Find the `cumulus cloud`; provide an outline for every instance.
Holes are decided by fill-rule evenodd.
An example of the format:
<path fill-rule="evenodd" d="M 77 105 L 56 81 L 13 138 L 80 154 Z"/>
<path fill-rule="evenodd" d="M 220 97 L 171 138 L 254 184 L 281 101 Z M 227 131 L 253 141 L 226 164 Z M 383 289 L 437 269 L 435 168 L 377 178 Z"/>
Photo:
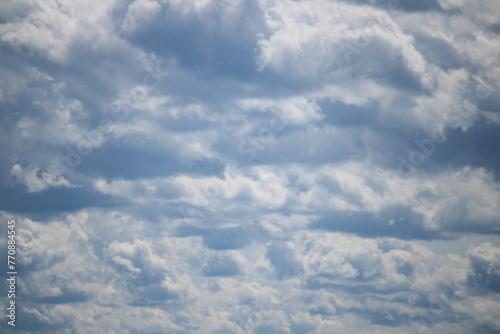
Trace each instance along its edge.
<path fill-rule="evenodd" d="M 0 153 L 1 219 L 17 219 L 19 282 L 19 331 L 122 333 L 355 333 L 448 332 L 498 332 L 500 161 L 498 155 L 500 113 L 497 3 L 456 0 L 401 1 L 181 0 L 92 1 L 77 3 L 46 0 L 38 3 L 27 1 L 0 4 Z M 7 230 L 1 227 L 0 247 L 7 248 Z M 0 304 L 9 302 L 3 293 Z"/>
<path fill-rule="evenodd" d="M 61 176 L 52 174 L 46 171 L 39 173 L 39 168 L 35 167 L 29 168 L 24 168 L 17 164 L 12 167 L 11 174 L 21 182 L 25 184 L 28 188 L 28 192 L 39 192 L 47 189 L 50 187 L 75 187 L 68 180 Z"/>

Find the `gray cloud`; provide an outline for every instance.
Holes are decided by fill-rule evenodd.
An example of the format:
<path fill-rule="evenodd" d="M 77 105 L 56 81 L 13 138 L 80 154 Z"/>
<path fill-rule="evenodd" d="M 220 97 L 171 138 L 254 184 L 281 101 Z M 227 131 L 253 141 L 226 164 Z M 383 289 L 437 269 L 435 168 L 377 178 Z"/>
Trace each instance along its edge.
<path fill-rule="evenodd" d="M 499 257 L 500 255 L 498 247 L 493 246 L 491 243 L 485 243 L 478 246 L 469 248 L 468 255 L 471 266 L 471 272 L 468 277 L 468 282 L 471 287 L 490 290 L 496 292 L 500 292 L 500 268 Z"/>

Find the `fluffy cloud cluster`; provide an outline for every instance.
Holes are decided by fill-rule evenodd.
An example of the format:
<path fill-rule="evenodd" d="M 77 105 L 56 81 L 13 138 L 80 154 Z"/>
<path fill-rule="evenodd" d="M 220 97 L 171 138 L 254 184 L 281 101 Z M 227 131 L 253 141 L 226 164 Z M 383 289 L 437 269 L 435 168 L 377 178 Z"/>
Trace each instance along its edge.
<path fill-rule="evenodd" d="M 392 1 L 376 0 L 338 1 L 314 0 L 157 0 L 74 2 L 42 0 L 0 4 L 0 153 L 1 219 L 17 218 L 20 306 L 18 331 L 117 333 L 443 333 L 497 332 L 500 288 L 499 258 L 500 186 L 499 130 L 500 83 L 498 2 L 488 0 L 480 4 L 465 0 Z M 1 232 L 0 246 L 6 250 L 6 233 Z"/>
<path fill-rule="evenodd" d="M 466 259 L 452 254 L 436 254 L 418 243 L 389 238 L 362 238 L 346 234 L 302 230 L 287 240 L 258 241 L 238 249 L 208 250 L 197 236 L 172 236 L 170 225 L 137 220 L 131 216 L 99 210 L 88 210 L 77 214 L 61 216 L 61 220 L 50 219 L 43 223 L 20 217 L 22 225 L 18 228 L 22 298 L 26 300 L 20 308 L 24 318 L 19 330 L 69 330 L 93 329 L 104 332 L 219 332 L 252 333 L 262 331 L 277 333 L 327 333 L 333 329 L 346 333 L 353 328 L 360 332 L 383 330 L 439 332 L 446 328 L 465 333 L 473 329 L 477 321 L 492 331 L 498 330 L 495 313 L 498 308 L 498 293 L 484 293 L 497 290 L 498 272 L 498 248 L 487 242 L 470 249 Z M 461 329 L 453 324 L 462 318 Z M 258 234 L 257 230 L 246 234 Z"/>

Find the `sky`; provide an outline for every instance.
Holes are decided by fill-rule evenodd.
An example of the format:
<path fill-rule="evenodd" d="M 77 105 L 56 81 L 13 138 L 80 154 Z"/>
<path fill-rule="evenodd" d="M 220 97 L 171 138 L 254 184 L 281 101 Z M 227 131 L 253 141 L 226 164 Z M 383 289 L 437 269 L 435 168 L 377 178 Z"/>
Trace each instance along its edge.
<path fill-rule="evenodd" d="M 36 1 L 0 1 L 0 256 L 7 258 L 7 220 L 16 219 L 17 253 L 17 327 L 7 325 L 7 281 L 1 282 L 2 333 L 332 334 L 337 333 L 500 333 L 500 2 L 493 0 L 142 0 Z M 6 276 L 7 264 L 3 259 L 0 267 Z"/>

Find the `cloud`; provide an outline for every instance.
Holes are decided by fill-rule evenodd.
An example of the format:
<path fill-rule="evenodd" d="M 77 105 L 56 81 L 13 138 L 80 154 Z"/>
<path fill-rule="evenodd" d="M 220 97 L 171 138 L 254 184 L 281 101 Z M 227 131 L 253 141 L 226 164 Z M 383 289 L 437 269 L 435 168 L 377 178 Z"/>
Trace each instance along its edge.
<path fill-rule="evenodd" d="M 2 36 L 2 41 L 20 48 L 26 48 L 40 53 L 53 61 L 63 63 L 67 62 L 73 46 L 79 43 L 91 43 L 90 48 L 96 48 L 102 46 L 107 42 L 111 23 L 108 16 L 113 9 L 113 2 L 94 2 L 78 5 L 50 1 L 34 5 L 26 1 L 17 6 L 11 5 L 6 8 L 11 14 L 11 18 L 23 18 L 17 21 L 4 23 L 1 30 Z"/>
<path fill-rule="evenodd" d="M 0 219 L 16 219 L 20 332 L 213 333 L 385 333 L 418 332 L 489 333 L 498 331 L 499 170 L 497 147 L 500 119 L 497 3 L 454 0 L 405 1 L 177 0 L 137 0 L 76 3 L 48 1 L 37 3 L 25 1 L 0 5 L 0 152 Z M 6 227 L 0 227 L 0 247 L 7 248 Z M 0 303 L 9 302 L 3 294 Z"/>
<path fill-rule="evenodd" d="M 268 247 L 266 255 L 269 260 L 277 272 L 279 277 L 283 277 L 285 275 L 296 275 L 301 273 L 302 269 L 296 259 L 294 259 L 293 252 L 293 248 L 292 248 L 286 244 L 274 243 Z"/>
<path fill-rule="evenodd" d="M 127 14 L 123 23 L 123 30 L 129 32 L 140 29 L 142 25 L 146 24 L 150 20 L 156 16 L 161 9 L 161 6 L 158 2 L 145 0 L 146 1 L 136 1 L 130 4 L 127 10 Z"/>
<path fill-rule="evenodd" d="M 364 0 L 360 1 L 355 1 L 361 4 L 367 4 L 391 11 L 407 11 L 411 12 L 418 11 L 438 11 L 442 10 L 442 6 L 440 1 L 433 0 L 429 0 L 421 1 L 417 3 L 410 0 L 405 0 L 389 2 L 384 1 L 372 0 L 369 1 Z"/>
<path fill-rule="evenodd" d="M 50 187 L 76 187 L 70 184 L 68 180 L 61 176 L 52 174 L 48 172 L 41 172 L 41 176 L 39 176 L 39 168 L 34 167 L 30 169 L 28 168 L 23 169 L 19 164 L 15 164 L 12 168 L 11 174 L 25 184 L 28 188 L 28 192 L 39 192 L 45 190 Z"/>
<path fill-rule="evenodd" d="M 468 252 L 468 256 L 471 266 L 471 272 L 468 277 L 468 281 L 471 286 L 490 290 L 496 292 L 500 291 L 500 249 L 494 246 L 490 243 L 485 243 L 475 247 L 471 247 Z"/>
<path fill-rule="evenodd" d="M 203 266 L 202 271 L 205 276 L 234 276 L 240 274 L 241 272 L 240 266 L 237 259 L 230 255 L 215 254 L 209 257 Z"/>
<path fill-rule="evenodd" d="M 349 316 L 367 320 L 366 329 L 376 326 L 406 326 L 413 319 L 413 326 L 444 326 L 450 317 L 466 315 L 478 319 L 488 317 L 489 311 L 475 307 L 470 313 L 461 309 L 461 305 L 474 302 L 475 294 L 470 295 L 465 285 L 467 272 L 463 259 L 455 255 L 437 255 L 417 243 L 385 238 L 375 239 L 356 237 L 352 235 L 303 230 L 287 242 L 253 243 L 249 252 L 208 250 L 196 241 L 196 236 L 171 237 L 167 235 L 168 225 L 156 225 L 156 233 L 151 234 L 154 223 L 119 214 L 85 210 L 75 215 L 69 215 L 44 223 L 23 219 L 23 227 L 19 229 L 22 258 L 25 306 L 23 310 L 34 317 L 29 323 L 56 329 L 70 324 L 79 328 L 93 328 L 99 326 L 115 330 L 129 330 L 150 326 L 139 322 L 130 323 L 130 318 L 144 316 L 165 320 L 149 324 L 167 330 L 186 330 L 181 320 L 189 312 L 192 326 L 203 328 L 205 323 L 218 329 L 283 331 L 287 328 L 321 330 L 322 326 L 349 326 Z M 491 258 L 493 246 L 486 244 L 468 251 L 471 264 Z M 112 322 L 104 323 L 107 318 L 92 316 L 105 311 L 123 314 Z M 469 286 L 474 279 L 477 270 L 467 277 Z M 180 270 L 186 263 L 191 263 L 191 268 Z M 129 237 L 132 233 L 136 236 L 133 241 Z"/>

